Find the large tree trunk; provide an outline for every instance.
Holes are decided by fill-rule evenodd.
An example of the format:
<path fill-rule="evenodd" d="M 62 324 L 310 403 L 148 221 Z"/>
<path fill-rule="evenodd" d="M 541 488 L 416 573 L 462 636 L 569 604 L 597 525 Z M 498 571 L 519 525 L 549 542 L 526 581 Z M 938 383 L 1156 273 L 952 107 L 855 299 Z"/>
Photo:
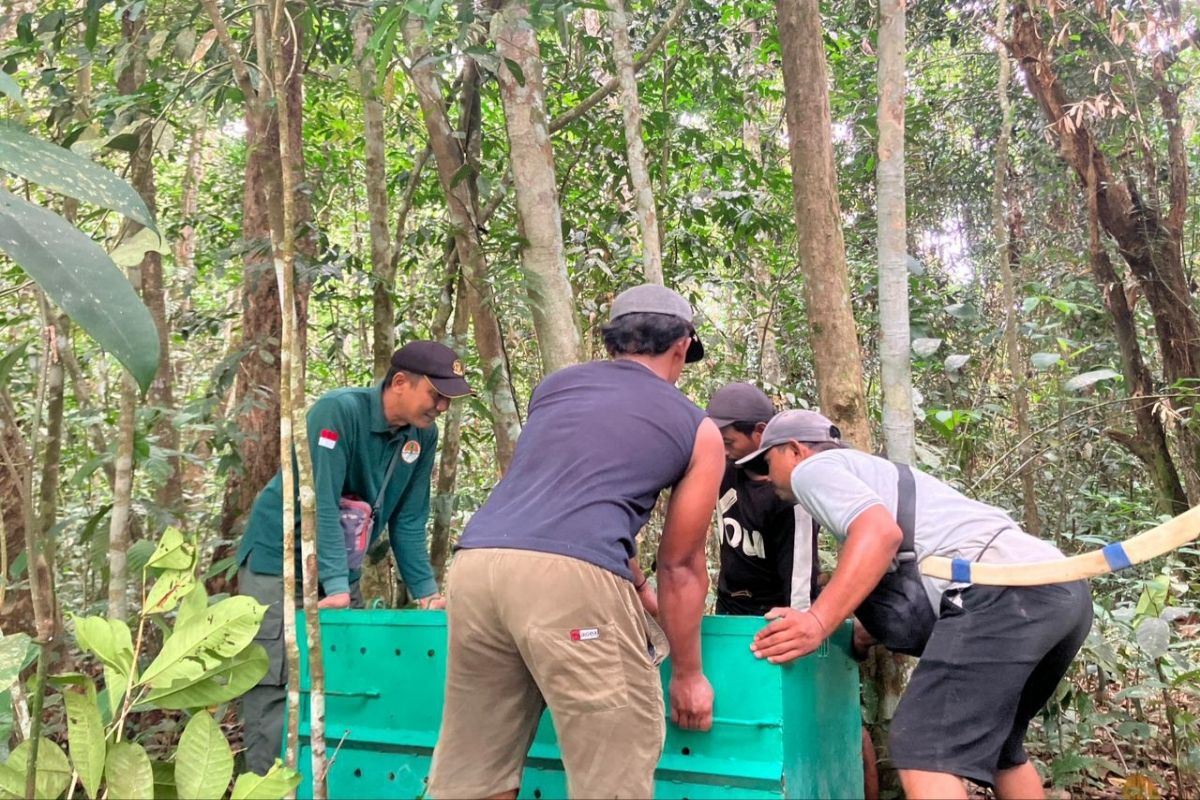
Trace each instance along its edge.
<path fill-rule="evenodd" d="M 498 75 L 510 149 L 510 161 L 515 183 L 519 233 L 523 243 L 521 253 L 529 305 L 546 374 L 579 361 L 580 339 L 575 319 L 572 289 L 567 274 L 563 242 L 561 215 L 546 108 L 542 66 L 536 32 L 528 22 L 529 12 L 526 0 L 510 0 L 491 20 L 491 34 L 502 62 Z M 517 65 L 520 76 L 511 71 L 509 63 Z"/>
<path fill-rule="evenodd" d="M 272 214 L 281 217 L 273 222 L 277 229 L 282 229 L 282 208 L 272 208 L 267 193 L 279 196 L 281 183 L 277 118 L 273 114 L 261 115 L 253 110 L 254 102 L 247 101 L 246 161 L 244 177 L 242 233 L 243 288 L 240 343 L 244 353 L 239 362 L 233 409 L 239 423 L 241 468 L 231 472 L 226 482 L 220 526 L 222 537 L 231 538 L 250 507 L 256 495 L 280 467 L 278 450 L 272 445 L 279 440 L 280 398 L 280 343 L 282 336 L 282 317 L 271 251 Z M 302 69 L 295 69 L 288 83 L 291 147 L 297 158 L 297 182 L 303 185 L 302 132 Z M 315 251 L 311 204 L 305 191 L 296 196 L 297 257 L 301 260 Z M 297 332 L 303 349 L 306 339 L 308 283 L 301 275 L 296 284 Z M 290 64 L 291 40 L 281 43 Z"/>
<path fill-rule="evenodd" d="M 1039 30 L 1039 14 L 1022 1 L 1015 6 L 1013 34 L 1007 46 L 1022 68 L 1028 88 L 1038 102 L 1056 140 L 1060 156 L 1073 168 L 1083 186 L 1095 186 L 1097 214 L 1104 230 L 1114 241 L 1147 299 L 1153 314 L 1166 384 L 1200 378 L 1200 321 L 1194 308 L 1189 278 L 1183 266 L 1182 227 L 1187 201 L 1187 167 L 1183 152 L 1176 91 L 1165 82 L 1165 62 L 1174 53 L 1158 53 L 1154 68 L 1160 102 L 1168 135 L 1168 162 L 1164 166 L 1169 176 L 1168 208 L 1160 210 L 1152 196 L 1141 191 L 1131 175 L 1118 177 L 1084 117 L 1071 112 L 1077 108 L 1055 73 L 1051 53 Z M 1186 461 L 1189 486 L 1200 487 L 1200 439 L 1183 425 L 1178 429 Z M 1187 405 L 1194 405 L 1194 398 L 1189 398 Z"/>
<path fill-rule="evenodd" d="M 465 162 L 462 148 L 451 126 L 429 51 L 427 36 L 419 19 L 411 16 L 404 26 L 404 34 L 410 53 L 411 73 L 436 163 L 440 183 L 446 197 L 448 214 L 459 259 L 467 273 L 468 297 L 471 303 L 476 345 L 482 361 L 484 376 L 483 394 L 489 405 L 493 418 L 498 473 L 503 472 L 511 460 L 520 431 L 520 424 L 512 394 L 507 361 L 499 328 L 494 313 L 486 260 L 479 239 L 479 227 L 468 181 L 455 181 Z"/>
<path fill-rule="evenodd" d="M 914 452 L 914 426 L 912 400 L 906 226 L 906 192 L 904 146 L 905 81 L 905 0 L 881 0 L 878 52 L 877 244 L 878 248 L 881 386 L 884 448 L 889 460 L 912 464 Z"/>
<path fill-rule="evenodd" d="M 354 56 L 357 66 L 364 118 L 365 186 L 368 209 L 373 301 L 373 377 L 381 381 L 390 367 L 390 360 L 395 347 L 395 312 L 392 300 L 396 263 L 393 259 L 389 223 L 383 107 L 376 95 L 376 61 L 365 46 L 373 30 L 368 11 L 358 13 L 354 23 Z"/>
<path fill-rule="evenodd" d="M 645 281 L 663 284 L 664 280 L 657 209 L 648 172 L 642 130 L 642 119 L 633 59 L 628 32 L 628 23 L 623 0 L 608 0 L 609 20 L 613 43 L 613 60 L 620 86 L 620 103 L 623 116 L 629 179 L 636 203 L 638 223 L 641 235 Z"/>
<path fill-rule="evenodd" d="M 809 0 L 775 0 L 783 64 L 786 112 L 800 265 L 804 275 L 805 300 L 821 410 L 839 426 L 845 439 L 862 450 L 872 449 L 864 391 L 862 362 L 851 304 L 834 165 L 826 67 L 818 4 Z"/>

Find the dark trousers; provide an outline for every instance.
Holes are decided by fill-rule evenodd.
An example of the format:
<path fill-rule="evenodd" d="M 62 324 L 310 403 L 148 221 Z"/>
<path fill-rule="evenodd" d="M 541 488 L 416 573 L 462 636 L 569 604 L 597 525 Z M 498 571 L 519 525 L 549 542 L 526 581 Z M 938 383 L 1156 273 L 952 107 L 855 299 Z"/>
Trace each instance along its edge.
<path fill-rule="evenodd" d="M 253 598 L 267 607 L 259 630 L 253 641 L 265 649 L 268 656 L 268 669 L 261 681 L 241 698 L 241 711 L 246 770 L 263 776 L 281 756 L 286 708 L 287 665 L 283 625 L 283 580 L 281 575 L 268 575 L 254 572 L 243 564 L 238 573 L 239 593 Z M 351 607 L 361 608 L 363 604 L 358 582 L 350 585 Z M 302 602 L 300 583 L 297 579 L 297 609 Z"/>

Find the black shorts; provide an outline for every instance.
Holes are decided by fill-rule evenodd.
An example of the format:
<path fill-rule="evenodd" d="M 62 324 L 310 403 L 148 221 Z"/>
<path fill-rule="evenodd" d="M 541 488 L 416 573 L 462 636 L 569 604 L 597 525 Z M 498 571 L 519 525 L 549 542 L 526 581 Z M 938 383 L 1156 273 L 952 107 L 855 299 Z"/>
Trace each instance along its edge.
<path fill-rule="evenodd" d="M 993 786 L 995 773 L 1027 762 L 1023 741 L 1029 722 L 1052 696 L 1088 634 L 1092 623 L 1092 602 L 1088 584 L 1081 582 L 1031 587 L 973 586 L 944 595 L 938 622 L 897 709 L 889 731 L 890 755 L 894 768 L 951 773 L 986 786 Z"/>

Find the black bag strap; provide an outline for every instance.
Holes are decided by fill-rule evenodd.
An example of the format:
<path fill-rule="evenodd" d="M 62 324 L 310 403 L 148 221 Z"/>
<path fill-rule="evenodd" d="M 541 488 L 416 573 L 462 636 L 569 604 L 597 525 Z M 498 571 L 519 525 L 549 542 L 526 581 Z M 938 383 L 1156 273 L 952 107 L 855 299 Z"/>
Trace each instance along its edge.
<path fill-rule="evenodd" d="M 402 451 L 404 445 L 399 445 L 396 449 L 389 463 L 375 501 L 372 507 L 372 517 L 377 519 L 379 511 L 384 495 L 385 490 L 393 474 Z"/>
<path fill-rule="evenodd" d="M 915 559 L 915 481 L 912 471 L 908 465 L 894 462 L 897 469 L 898 475 L 898 493 L 896 519 L 903 535 L 902 542 L 898 552 L 898 560 L 905 561 Z"/>

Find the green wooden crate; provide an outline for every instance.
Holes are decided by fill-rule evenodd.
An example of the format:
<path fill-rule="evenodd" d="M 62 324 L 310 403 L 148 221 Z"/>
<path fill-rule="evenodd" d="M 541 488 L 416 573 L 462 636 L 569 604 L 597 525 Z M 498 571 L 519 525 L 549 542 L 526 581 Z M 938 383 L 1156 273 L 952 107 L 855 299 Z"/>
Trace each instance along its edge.
<path fill-rule="evenodd" d="M 847 624 L 818 652 L 782 668 L 754 658 L 748 644 L 763 620 L 749 617 L 705 617 L 702 627 L 703 667 L 715 690 L 714 727 L 707 733 L 681 731 L 668 723 L 664 750 L 656 774 L 656 798 L 861 798 L 862 780 L 858 669 L 849 654 L 850 628 Z M 330 798 L 417 798 L 426 796 L 425 781 L 441 718 L 445 671 L 446 627 L 443 611 L 330 610 L 321 612 L 326 674 L 326 734 L 329 752 L 338 751 L 328 777 Z M 529 754 L 521 789 L 521 798 L 557 798 L 566 796 L 566 785 L 549 713 L 543 717 Z M 299 796 L 310 797 L 308 669 L 301 644 L 301 768 L 305 775 Z M 663 667 L 664 688 L 671 668 L 669 660 Z"/>

